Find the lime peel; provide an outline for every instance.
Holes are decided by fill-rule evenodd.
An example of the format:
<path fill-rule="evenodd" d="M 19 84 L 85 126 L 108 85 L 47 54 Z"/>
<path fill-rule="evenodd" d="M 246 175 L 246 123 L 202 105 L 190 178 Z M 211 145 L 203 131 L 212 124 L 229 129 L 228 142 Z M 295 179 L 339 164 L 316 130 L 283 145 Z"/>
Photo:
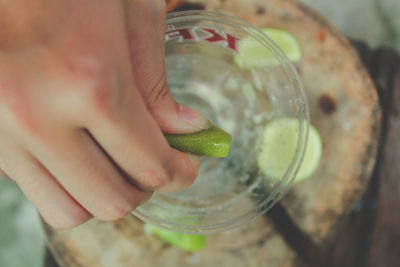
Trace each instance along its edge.
<path fill-rule="evenodd" d="M 174 148 L 183 152 L 188 152 L 193 154 L 214 157 L 227 157 L 229 153 L 231 142 L 231 136 L 223 130 L 216 126 L 211 126 L 210 128 L 191 134 L 164 134 L 170 146 Z"/>
<path fill-rule="evenodd" d="M 195 235 L 179 233 L 174 232 L 164 229 L 155 226 L 150 224 L 146 223 L 144 227 L 145 227 L 145 232 L 150 233 L 156 236 L 165 242 L 173 246 L 192 253 L 197 252 L 203 249 L 206 245 L 206 237 L 201 235 Z"/>

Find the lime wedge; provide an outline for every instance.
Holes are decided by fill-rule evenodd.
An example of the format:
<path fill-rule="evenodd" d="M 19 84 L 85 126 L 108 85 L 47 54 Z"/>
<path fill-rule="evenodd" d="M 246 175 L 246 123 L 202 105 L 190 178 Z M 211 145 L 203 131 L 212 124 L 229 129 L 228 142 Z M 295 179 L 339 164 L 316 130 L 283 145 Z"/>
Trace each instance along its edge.
<path fill-rule="evenodd" d="M 145 224 L 145 231 L 153 234 L 165 242 L 180 249 L 191 252 L 195 252 L 199 251 L 204 248 L 206 244 L 206 240 L 205 236 L 177 233 L 157 227 L 150 224 Z"/>
<path fill-rule="evenodd" d="M 235 61 L 239 66 L 243 68 L 264 67 L 276 66 L 280 65 L 279 60 L 266 47 L 259 43 L 255 40 L 248 37 L 246 37 L 241 40 L 240 45 L 240 53 L 235 55 Z M 300 61 L 302 57 L 302 53 L 301 46 L 299 42 L 293 35 L 288 32 L 281 29 L 273 28 L 262 28 L 261 31 L 271 38 L 283 51 L 292 62 L 296 62 Z"/>
<path fill-rule="evenodd" d="M 213 157 L 227 157 L 229 153 L 231 141 L 231 136 L 223 130 L 214 125 L 209 128 L 192 134 L 164 134 L 170 146 L 174 148 L 183 152 L 187 152 L 198 155 L 203 155 Z"/>
<path fill-rule="evenodd" d="M 299 132 L 299 123 L 297 119 L 291 118 L 279 118 L 281 119 L 276 119 L 267 124 L 264 130 L 264 135 L 261 147 L 262 148 L 258 157 L 258 165 L 260 170 L 266 177 L 274 180 L 278 180 L 282 179 L 292 161 L 296 151 Z M 310 124 L 308 141 L 306 150 L 302 164 L 295 178 L 295 183 L 311 177 L 318 167 L 322 153 L 322 143 L 318 131 Z"/>

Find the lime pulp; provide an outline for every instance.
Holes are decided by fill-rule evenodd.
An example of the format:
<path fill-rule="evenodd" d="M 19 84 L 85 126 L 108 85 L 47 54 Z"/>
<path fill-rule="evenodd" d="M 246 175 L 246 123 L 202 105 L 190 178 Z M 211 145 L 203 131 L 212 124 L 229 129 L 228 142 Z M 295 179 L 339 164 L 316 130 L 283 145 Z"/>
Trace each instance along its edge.
<path fill-rule="evenodd" d="M 294 158 L 298 144 L 299 132 L 299 120 L 292 118 L 280 118 L 272 121 L 267 124 L 264 130 L 264 134 L 260 152 L 258 156 L 258 165 L 259 169 L 267 178 L 278 181 L 282 179 Z M 302 181 L 312 176 L 318 167 L 322 154 L 322 143 L 318 132 L 314 126 L 310 125 L 310 127 L 307 148 L 300 168 L 296 176 L 295 181 L 296 182 Z"/>
<path fill-rule="evenodd" d="M 240 53 L 235 55 L 235 61 L 240 67 L 245 68 L 262 67 L 279 66 L 280 64 L 279 60 L 276 57 L 269 49 L 261 43 L 250 37 L 246 37 L 241 40 L 240 47 Z M 263 28 L 260 30 L 273 40 L 281 49 L 292 62 L 297 62 L 301 60 L 302 56 L 302 51 L 301 46 L 298 40 L 290 33 L 284 30 L 276 28 Z"/>

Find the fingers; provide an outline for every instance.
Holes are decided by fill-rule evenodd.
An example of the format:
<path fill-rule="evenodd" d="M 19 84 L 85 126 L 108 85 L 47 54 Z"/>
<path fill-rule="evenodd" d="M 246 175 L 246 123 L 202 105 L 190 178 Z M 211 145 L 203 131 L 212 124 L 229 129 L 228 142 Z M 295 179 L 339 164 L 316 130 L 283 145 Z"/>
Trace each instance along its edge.
<path fill-rule="evenodd" d="M 130 178 L 133 183 L 140 188 L 147 190 L 174 191 L 189 186 L 194 180 L 197 175 L 198 164 L 197 160 L 171 148 L 168 144 L 159 127 L 147 109 L 139 93 L 135 91 L 131 91 L 130 97 L 126 93 L 122 110 L 125 114 L 122 116 L 107 116 L 93 115 L 88 129 L 95 139 L 116 163 Z"/>
<path fill-rule="evenodd" d="M 36 155 L 40 161 L 45 163 L 47 169 L 53 173 L 57 178 L 60 183 L 71 195 L 75 199 L 87 210 L 94 216 L 103 221 L 108 221 L 118 219 L 125 216 L 151 196 L 151 192 L 144 192 L 134 187 L 126 181 L 92 140 L 84 131 L 78 130 L 63 136 L 62 139 L 56 139 L 47 145 L 47 151 L 42 151 Z"/>
<path fill-rule="evenodd" d="M 166 11 L 165 10 L 165 1 L 155 0 L 150 1 L 145 0 L 138 3 L 135 1 L 128 1 L 128 36 L 130 43 L 131 60 L 133 67 L 133 75 L 147 106 L 153 117 L 161 128 L 164 133 L 191 133 L 210 127 L 208 120 L 187 107 L 179 105 L 173 98 L 167 86 L 166 80 L 164 58 L 165 54 L 164 37 Z M 141 16 L 136 15 L 141 13 Z"/>
<path fill-rule="evenodd" d="M 191 133 L 210 127 L 209 121 L 189 108 L 178 104 L 172 96 L 167 86 L 166 79 L 164 58 L 165 54 L 164 40 L 165 14 L 165 1 L 144 1 L 139 2 L 135 1 L 127 1 L 128 35 L 131 57 L 131 61 L 134 79 L 147 109 L 153 118 L 164 133 Z M 161 155 L 160 169 L 155 170 L 161 178 L 163 184 L 168 177 L 172 180 L 160 186 L 157 190 L 166 191 L 174 191 L 190 185 L 196 177 L 199 164 L 199 157 L 182 153 L 178 151 L 169 149 L 166 145 L 164 138 L 148 137 L 146 143 L 155 147 L 151 149 Z M 131 175 L 135 175 L 134 167 L 128 162 L 123 162 L 126 157 L 119 151 L 119 156 L 114 154 L 113 157 L 117 157 L 120 163 L 129 171 Z M 147 183 L 148 179 L 136 174 L 135 178 L 142 188 L 157 188 Z M 137 141 L 125 139 L 132 149 L 137 146 Z M 150 127 L 139 126 L 147 133 L 154 132 Z M 154 155 L 150 155 L 145 161 L 149 161 Z M 115 128 L 108 128 L 119 131 Z M 149 143 L 148 139 L 153 140 Z M 118 141 L 123 139 L 114 139 Z"/>
<path fill-rule="evenodd" d="M 74 227 L 83 223 L 92 217 L 79 203 L 74 200 L 48 171 L 34 158 L 26 151 L 14 146 L 12 150 L 7 150 L 7 159 L 8 173 L 19 186 L 26 196 L 37 209 L 46 222 L 57 229 L 64 229 Z"/>
<path fill-rule="evenodd" d="M 29 77 L 18 90 L 7 90 L 12 96 L 13 115 L 7 135 L 14 136 L 25 149 L 15 146 L 0 151 L 8 156 L 6 160 L 13 178 L 49 223 L 58 228 L 69 228 L 88 220 L 92 215 L 102 220 L 108 221 L 123 217 L 149 198 L 152 194 L 141 189 L 151 190 L 174 191 L 190 185 L 197 175 L 198 159 L 170 148 L 161 132 L 178 133 L 194 132 L 208 127 L 208 121 L 193 111 L 175 102 L 166 85 L 164 67 L 164 0 L 138 0 L 128 8 L 131 61 L 127 60 L 128 49 L 117 34 L 108 36 L 102 35 L 103 30 L 96 31 L 82 24 L 82 34 L 71 34 L 71 39 L 81 40 L 88 34 L 93 43 L 66 42 L 60 37 L 59 41 L 75 52 L 65 57 L 72 60 L 65 62 L 62 56 L 54 56 L 55 66 L 66 65 L 61 71 L 48 65 L 39 72 L 23 69 Z M 43 54 L 32 54 L 32 58 L 39 57 L 33 66 L 41 66 Z M 58 53 L 63 50 L 56 41 L 50 54 Z M 53 77 L 55 84 L 49 83 L 48 77 Z M 87 128 L 90 134 L 76 127 Z M 18 84 L 18 79 L 7 84 Z M 54 70 L 54 75 L 46 75 Z M 110 104 L 107 109 L 104 103 Z M 98 45 L 106 43 L 105 47 Z M 18 66 L 19 71 L 24 66 Z"/>

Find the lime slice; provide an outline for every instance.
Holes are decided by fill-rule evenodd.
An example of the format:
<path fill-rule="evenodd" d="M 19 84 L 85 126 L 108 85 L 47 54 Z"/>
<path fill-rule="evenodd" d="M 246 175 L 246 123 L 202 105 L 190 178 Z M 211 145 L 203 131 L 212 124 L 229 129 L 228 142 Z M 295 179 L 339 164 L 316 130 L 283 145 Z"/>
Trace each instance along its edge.
<path fill-rule="evenodd" d="M 165 242 L 180 249 L 191 252 L 195 252 L 199 251 L 204 248 L 206 244 L 206 240 L 205 236 L 198 235 L 194 235 L 178 233 L 167 230 L 154 226 L 150 224 L 145 224 L 145 231 L 153 234 Z"/>
<path fill-rule="evenodd" d="M 212 126 L 205 130 L 201 131 L 191 134 L 164 134 L 170 146 L 183 152 L 187 152 L 198 155 L 203 155 L 213 157 L 227 157 L 229 153 L 231 141 L 231 136 L 223 130 L 216 126 Z"/>
<path fill-rule="evenodd" d="M 276 119 L 267 124 L 264 130 L 264 135 L 261 147 L 262 148 L 258 157 L 258 165 L 260 170 L 266 177 L 274 180 L 278 180 L 282 179 L 292 161 L 296 151 L 299 133 L 299 123 L 297 119 L 291 118 L 279 118 L 281 119 Z M 308 141 L 305 155 L 301 166 L 295 178 L 295 183 L 311 177 L 318 167 L 322 153 L 322 142 L 317 130 L 310 124 Z"/>
<path fill-rule="evenodd" d="M 246 37 L 241 40 L 240 45 L 240 53 L 235 55 L 235 60 L 238 65 L 243 68 L 263 67 L 276 66 L 280 65 L 279 61 L 266 47 L 259 43 L 255 40 L 248 37 Z M 302 57 L 302 53 L 301 46 L 299 42 L 293 35 L 288 32 L 281 29 L 273 28 L 262 28 L 261 31 L 271 38 L 283 51 L 292 62 L 296 62 L 300 61 Z"/>

